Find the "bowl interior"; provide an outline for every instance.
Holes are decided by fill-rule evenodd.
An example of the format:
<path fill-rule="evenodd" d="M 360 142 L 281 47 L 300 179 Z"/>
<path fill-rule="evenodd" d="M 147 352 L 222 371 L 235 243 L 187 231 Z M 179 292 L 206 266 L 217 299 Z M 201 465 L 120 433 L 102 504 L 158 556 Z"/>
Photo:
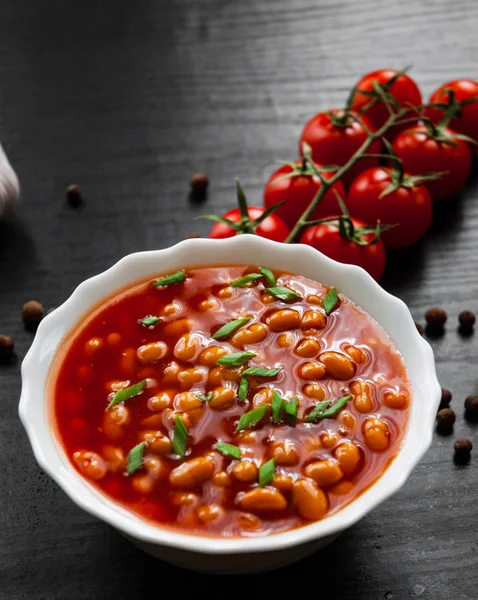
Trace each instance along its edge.
<path fill-rule="evenodd" d="M 187 240 L 167 249 L 129 255 L 105 272 L 81 284 L 67 301 L 40 323 L 35 340 L 22 365 L 22 394 L 20 402 L 20 415 L 29 436 L 38 462 L 79 506 L 132 537 L 146 542 L 211 553 L 262 551 L 283 548 L 337 533 L 354 523 L 376 505 L 401 487 L 413 468 L 430 445 L 434 419 L 441 391 L 435 373 L 433 354 L 429 345 L 418 333 L 409 311 L 403 302 L 387 293 L 363 270 L 353 266 L 336 263 L 308 246 L 279 244 L 254 236 L 245 235 L 226 240 Z M 153 526 L 114 503 L 79 476 L 70 464 L 54 434 L 47 405 L 47 385 L 52 362 L 62 343 L 93 308 L 116 292 L 139 281 L 183 268 L 235 264 L 261 264 L 299 274 L 337 288 L 376 319 L 389 334 L 404 358 L 411 382 L 413 398 L 409 423 L 399 454 L 380 478 L 364 493 L 336 514 L 301 528 L 267 537 L 226 539 L 195 536 Z"/>

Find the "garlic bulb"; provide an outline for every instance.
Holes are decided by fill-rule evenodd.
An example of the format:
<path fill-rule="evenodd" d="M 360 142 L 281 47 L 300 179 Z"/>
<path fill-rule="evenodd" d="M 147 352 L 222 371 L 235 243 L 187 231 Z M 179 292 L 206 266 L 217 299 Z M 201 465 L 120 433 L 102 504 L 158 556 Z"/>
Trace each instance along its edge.
<path fill-rule="evenodd" d="M 20 188 L 18 178 L 7 158 L 0 143 L 0 218 L 2 217 L 7 208 L 13 205 L 18 199 L 20 192 Z"/>

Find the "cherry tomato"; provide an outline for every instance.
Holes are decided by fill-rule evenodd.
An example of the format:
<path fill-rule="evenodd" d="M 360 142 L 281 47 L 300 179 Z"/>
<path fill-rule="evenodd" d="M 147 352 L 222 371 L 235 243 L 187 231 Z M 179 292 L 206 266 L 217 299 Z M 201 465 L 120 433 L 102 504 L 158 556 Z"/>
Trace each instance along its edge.
<path fill-rule="evenodd" d="M 311 148 L 313 160 L 319 164 L 336 165 L 343 166 L 366 140 L 367 136 L 362 123 L 370 130 L 374 130 L 372 124 L 364 117 L 357 121 L 358 117 L 354 112 L 347 116 L 342 110 L 335 109 L 315 115 L 305 126 L 300 139 L 299 148 L 300 153 L 303 154 L 303 142 L 307 143 Z M 359 160 L 344 176 L 342 180 L 347 188 L 356 176 L 368 168 L 378 164 L 378 159 L 373 158 Z M 377 140 L 372 143 L 367 154 L 378 154 L 381 150 L 381 142 Z"/>
<path fill-rule="evenodd" d="M 478 97 L 478 82 L 467 79 L 454 80 L 444 84 L 433 93 L 428 101 L 431 103 L 447 103 L 449 99 L 449 95 L 447 89 L 453 91 L 455 99 L 458 103 L 468 100 L 474 97 Z M 453 118 L 448 124 L 451 129 L 457 132 L 468 136 L 478 142 L 478 101 L 462 106 L 457 117 Z M 444 112 L 442 109 L 429 107 L 424 109 L 424 115 L 437 124 L 442 119 Z"/>
<path fill-rule="evenodd" d="M 283 242 L 287 237 L 290 231 L 286 224 L 274 213 L 264 220 L 257 228 L 255 233 L 260 236 L 274 241 Z M 225 224 L 217 221 L 213 226 L 209 234 L 209 238 L 222 239 L 232 237 L 236 235 L 236 231 L 232 228 Z M 223 215 L 224 218 L 237 223 L 241 220 L 240 208 L 235 208 Z M 258 207 L 248 206 L 248 215 L 252 221 L 256 220 L 264 213 L 264 209 Z"/>
<path fill-rule="evenodd" d="M 395 249 L 408 247 L 416 242 L 424 236 L 430 226 L 433 214 L 433 203 L 427 188 L 423 185 L 417 185 L 413 178 L 405 176 L 397 181 L 398 175 L 390 168 L 374 167 L 359 175 L 352 184 L 348 195 L 347 206 L 351 215 L 368 223 L 372 223 L 378 219 L 383 224 L 397 224 L 393 229 L 382 232 L 381 239 L 386 247 Z M 382 195 L 384 191 L 395 183 L 397 187 L 385 195 Z"/>
<path fill-rule="evenodd" d="M 354 264 L 365 269 L 377 282 L 381 277 L 385 269 L 386 261 L 386 252 L 382 241 L 367 245 L 361 245 L 352 239 L 342 238 L 338 226 L 334 224 L 326 224 L 324 223 L 307 228 L 301 238 L 300 242 L 312 246 L 327 256 L 339 262 L 349 264 Z M 351 220 L 356 231 L 360 231 L 360 227 L 366 227 L 365 223 L 353 218 Z M 366 242 L 371 242 L 374 237 L 375 233 L 368 233 L 360 237 Z"/>
<path fill-rule="evenodd" d="M 472 167 L 471 154 L 466 142 L 457 138 L 452 130 L 445 128 L 441 129 L 440 138 L 436 139 L 432 137 L 427 127 L 423 125 L 418 125 L 404 131 L 395 138 L 392 145 L 396 154 L 402 161 L 405 172 L 416 175 L 433 172 L 443 172 L 444 174 L 440 179 L 425 182 L 433 200 L 440 200 L 449 198 L 461 190 L 469 175 Z M 440 141 L 443 137 L 446 141 Z M 455 144 L 445 143 L 449 141 Z"/>
<path fill-rule="evenodd" d="M 375 80 L 382 86 L 386 87 L 389 81 L 397 75 L 398 71 L 390 69 L 383 69 L 369 73 L 362 78 L 355 87 L 358 91 L 355 95 L 352 104 L 353 111 L 360 111 L 367 104 L 371 101 L 370 97 L 360 93 L 360 91 L 367 92 L 373 92 Z M 406 74 L 400 74 L 387 91 L 397 100 L 401 107 L 405 107 L 407 104 L 420 105 L 422 100 L 421 93 L 416 83 Z M 377 101 L 363 113 L 376 129 L 382 127 L 389 117 L 389 113 L 386 106 L 383 101 Z M 390 140 L 401 131 L 404 127 L 395 127 L 387 133 L 386 137 Z M 408 112 L 404 119 L 413 114 Z"/>
<path fill-rule="evenodd" d="M 289 227 L 293 227 L 310 203 L 320 188 L 322 183 L 317 176 L 308 174 L 284 177 L 295 170 L 287 163 L 274 172 L 266 184 L 264 192 L 264 205 L 266 209 L 280 202 L 284 201 L 283 205 L 279 207 L 276 213 Z M 310 220 L 317 219 L 328 214 L 336 214 L 338 207 L 337 199 L 334 192 L 334 188 L 342 199 L 346 199 L 344 185 L 338 180 L 325 195 L 319 205 L 311 215 Z M 333 172 L 324 172 L 324 178 L 329 179 L 333 176 Z M 302 163 L 296 162 L 294 167 L 299 169 Z"/>

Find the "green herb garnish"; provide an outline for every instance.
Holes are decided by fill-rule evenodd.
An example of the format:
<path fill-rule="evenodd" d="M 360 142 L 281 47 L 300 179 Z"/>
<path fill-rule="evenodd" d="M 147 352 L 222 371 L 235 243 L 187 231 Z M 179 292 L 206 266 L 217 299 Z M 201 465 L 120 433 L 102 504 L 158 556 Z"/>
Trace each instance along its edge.
<path fill-rule="evenodd" d="M 272 411 L 272 418 L 275 423 L 280 424 L 282 418 L 282 414 L 284 410 L 284 402 L 283 400 L 277 391 L 274 391 L 271 405 Z"/>
<path fill-rule="evenodd" d="M 327 315 L 331 313 L 334 308 L 336 307 L 339 302 L 339 297 L 336 289 L 332 288 L 326 295 L 323 300 L 323 304 L 325 311 Z"/>
<path fill-rule="evenodd" d="M 314 408 L 307 416 L 305 419 L 305 422 L 316 422 L 323 419 L 328 418 L 333 418 L 337 416 L 347 403 L 353 396 L 349 395 L 340 398 L 333 401 L 327 401 L 319 402 Z"/>
<path fill-rule="evenodd" d="M 267 407 L 266 405 L 262 405 L 242 415 L 237 425 L 236 431 L 241 431 L 248 428 L 253 426 L 263 419 L 266 413 Z"/>
<path fill-rule="evenodd" d="M 276 286 L 276 279 L 272 271 L 266 267 L 262 265 L 260 271 L 264 279 L 265 283 L 266 286 L 272 288 Z"/>
<path fill-rule="evenodd" d="M 242 374 L 243 377 L 255 376 L 256 377 L 275 377 L 280 373 L 282 369 L 281 367 L 277 368 L 249 367 L 251 368 L 246 369 Z"/>
<path fill-rule="evenodd" d="M 131 475 L 142 467 L 144 451 L 146 443 L 143 441 L 131 449 L 128 454 L 127 474 Z"/>
<path fill-rule="evenodd" d="M 275 464 L 275 459 L 273 458 L 261 466 L 259 470 L 259 486 L 262 487 L 266 486 L 272 482 L 274 476 Z"/>
<path fill-rule="evenodd" d="M 297 418 L 298 408 L 298 399 L 297 397 L 293 397 L 289 402 L 284 401 L 283 403 L 283 407 L 284 411 L 290 418 L 291 424 L 294 424 Z"/>
<path fill-rule="evenodd" d="M 249 383 L 246 377 L 241 377 L 238 390 L 238 397 L 241 402 L 245 402 L 247 398 L 249 387 Z"/>
<path fill-rule="evenodd" d="M 212 398 L 214 394 L 213 392 L 209 392 L 207 395 L 200 393 L 196 393 L 195 395 L 202 401 L 206 403 L 208 403 Z"/>
<path fill-rule="evenodd" d="M 181 420 L 179 416 L 175 416 L 175 423 L 174 434 L 172 444 L 172 448 L 175 454 L 179 455 L 180 457 L 184 457 L 187 446 L 188 435 L 188 431 L 184 424 Z"/>
<path fill-rule="evenodd" d="M 236 353 L 231 353 L 224 356 L 220 358 L 215 363 L 222 366 L 231 367 L 238 367 L 243 365 L 257 355 L 253 352 L 240 352 Z"/>
<path fill-rule="evenodd" d="M 160 279 L 159 279 L 154 283 L 154 287 L 167 286 L 167 285 L 176 284 L 185 281 L 186 277 L 186 272 L 183 270 L 177 272 Z"/>
<path fill-rule="evenodd" d="M 270 287 L 266 288 L 267 292 L 274 297 L 285 302 L 290 302 L 302 299 L 302 297 L 300 294 L 289 288 L 281 286 L 276 287 Z"/>
<path fill-rule="evenodd" d="M 250 321 L 252 318 L 252 316 L 248 316 L 233 320 L 223 326 L 211 336 L 214 339 L 223 339 L 229 337 Z"/>
<path fill-rule="evenodd" d="M 240 448 L 231 444 L 223 442 L 218 442 L 215 447 L 216 450 L 223 455 L 226 456 L 237 459 L 241 459 L 241 452 Z"/>
<path fill-rule="evenodd" d="M 138 323 L 146 327 L 150 327 L 155 325 L 161 322 L 163 320 L 159 317 L 153 316 L 147 316 L 140 319 L 139 318 Z"/>
<path fill-rule="evenodd" d="M 116 393 L 107 408 L 111 408 L 120 403 L 128 400 L 136 396 L 141 393 L 144 388 L 146 384 L 146 379 L 131 386 L 122 389 L 117 392 Z"/>
<path fill-rule="evenodd" d="M 262 279 L 263 275 L 256 273 L 251 273 L 249 274 L 239 278 L 232 282 L 230 284 L 231 287 L 244 287 L 253 282 L 259 280 L 257 279 Z"/>

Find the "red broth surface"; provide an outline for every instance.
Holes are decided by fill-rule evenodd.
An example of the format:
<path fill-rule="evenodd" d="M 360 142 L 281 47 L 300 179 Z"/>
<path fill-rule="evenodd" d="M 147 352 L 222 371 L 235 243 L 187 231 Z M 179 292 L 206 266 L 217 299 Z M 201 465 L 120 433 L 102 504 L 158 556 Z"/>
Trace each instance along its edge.
<path fill-rule="evenodd" d="M 325 286 L 300 276 L 275 271 L 278 286 L 286 286 L 302 296 L 298 300 L 285 302 L 266 292 L 263 278 L 239 288 L 228 284 L 247 273 L 259 273 L 260 267 L 187 268 L 185 281 L 155 288 L 154 280 L 138 284 L 100 306 L 82 325 L 58 356 L 52 373 L 53 407 L 57 431 L 67 457 L 82 476 L 117 503 L 155 524 L 195 534 L 230 537 L 266 535 L 299 527 L 331 515 L 356 498 L 382 474 L 397 453 L 407 425 L 411 396 L 410 385 L 403 359 L 386 332 L 369 315 L 341 294 L 339 303 L 327 316 L 323 302 L 330 290 Z M 242 372 L 251 367 L 280 368 L 278 376 L 245 376 L 249 387 L 244 403 L 237 397 Z M 226 323 L 245 316 L 252 318 L 234 334 L 216 341 L 211 336 Z M 225 355 L 242 352 L 255 353 L 244 365 L 237 367 L 218 366 L 216 361 Z M 263 405 L 265 413 L 258 423 L 237 431 L 240 417 Z M 138 394 L 109 408 L 117 392 L 145 380 L 144 387 Z M 182 429 L 188 433 L 184 457 L 173 452 L 172 442 Z M 236 447 L 241 459 L 221 454 L 215 444 L 223 441 Z M 333 416 L 307 422 L 312 410 L 320 413 L 332 407 Z M 161 317 L 161 321 L 149 327 L 137 322 L 147 316 Z M 297 419 L 290 400 L 297 398 Z M 343 397 L 341 410 L 334 402 Z"/>

